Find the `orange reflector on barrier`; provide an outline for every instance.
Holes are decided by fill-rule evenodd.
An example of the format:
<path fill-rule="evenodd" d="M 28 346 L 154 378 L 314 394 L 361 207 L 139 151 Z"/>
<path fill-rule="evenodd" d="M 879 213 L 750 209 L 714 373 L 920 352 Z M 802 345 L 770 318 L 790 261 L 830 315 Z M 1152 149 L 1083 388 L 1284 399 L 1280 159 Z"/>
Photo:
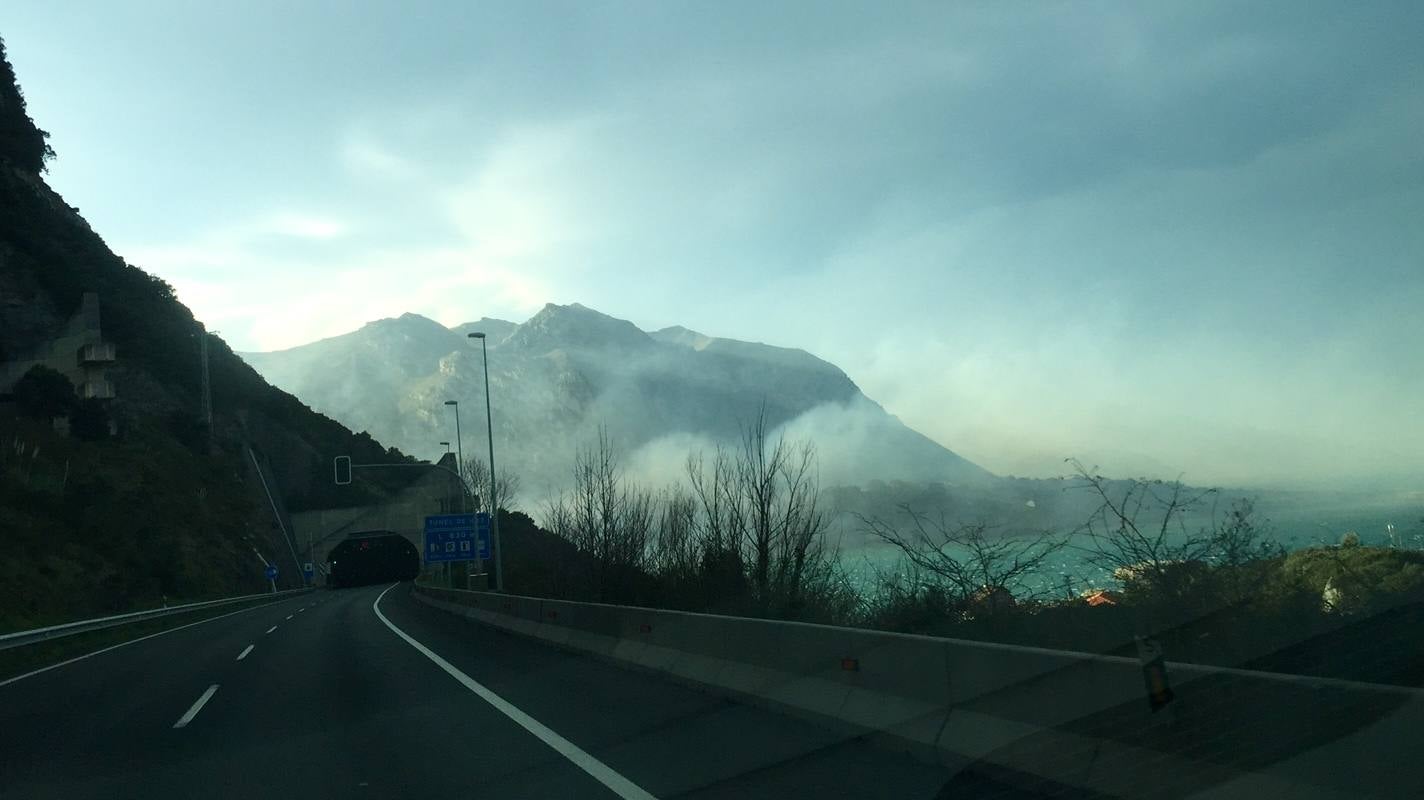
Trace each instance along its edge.
<path fill-rule="evenodd" d="M 843 671 L 859 671 L 859 663 L 858 659 L 852 658 L 841 658 L 841 667 Z"/>
<path fill-rule="evenodd" d="M 639 629 L 641 633 L 650 633 L 652 629 L 652 626 L 648 624 L 642 624 Z"/>

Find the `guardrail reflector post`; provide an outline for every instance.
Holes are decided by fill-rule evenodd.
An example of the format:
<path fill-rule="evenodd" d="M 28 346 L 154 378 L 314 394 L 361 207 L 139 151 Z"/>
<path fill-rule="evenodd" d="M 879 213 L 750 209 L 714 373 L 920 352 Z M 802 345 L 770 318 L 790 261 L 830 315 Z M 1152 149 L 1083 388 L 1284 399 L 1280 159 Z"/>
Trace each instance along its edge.
<path fill-rule="evenodd" d="M 1164 655 L 1160 643 L 1154 639 L 1138 636 L 1136 642 L 1147 695 L 1151 711 L 1155 713 L 1165 707 L 1173 701 L 1174 695 L 1169 683 Z"/>

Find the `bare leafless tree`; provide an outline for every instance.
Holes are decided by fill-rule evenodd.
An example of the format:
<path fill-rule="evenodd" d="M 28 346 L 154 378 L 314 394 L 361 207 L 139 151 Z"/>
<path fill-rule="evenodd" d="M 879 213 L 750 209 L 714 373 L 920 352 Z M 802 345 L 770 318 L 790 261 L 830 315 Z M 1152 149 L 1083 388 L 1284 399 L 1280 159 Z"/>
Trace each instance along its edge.
<path fill-rule="evenodd" d="M 488 463 L 476 455 L 465 459 L 460 471 L 467 484 L 474 493 L 479 506 L 478 510 L 487 511 L 490 483 L 490 474 Z M 505 468 L 500 471 L 495 487 L 495 493 L 500 509 L 507 511 L 519 511 L 518 497 L 521 487 L 521 479 L 517 473 Z"/>
<path fill-rule="evenodd" d="M 792 443 L 783 436 L 772 440 L 764 409 L 744 430 L 735 450 L 719 447 L 708 464 L 700 452 L 688 457 L 687 478 L 697 507 L 695 527 L 705 557 L 724 558 L 731 554 L 746 569 L 752 595 L 763 610 L 802 603 L 811 584 L 828 579 L 832 555 L 823 543 L 828 518 L 818 504 L 820 496 L 815 449 L 809 442 Z"/>
<path fill-rule="evenodd" d="M 1211 555 L 1217 565 L 1235 567 L 1278 557 L 1284 555 L 1284 548 L 1274 537 L 1269 521 L 1258 521 L 1253 500 L 1242 498 L 1233 502 L 1221 521 L 1213 521 Z"/>
<path fill-rule="evenodd" d="M 909 524 L 903 527 L 881 519 L 857 515 L 863 530 L 899 550 L 912 567 L 911 573 L 940 591 L 946 591 L 953 601 L 962 604 L 981 597 L 997 602 L 1006 596 L 1019 599 L 1037 599 L 1057 589 L 1041 579 L 1050 557 L 1066 546 L 1066 540 L 1046 532 L 1027 537 L 994 535 L 985 523 L 952 523 L 943 512 L 933 517 L 902 504 L 898 509 Z"/>
<path fill-rule="evenodd" d="M 1077 459 L 1068 459 L 1080 481 L 1076 488 L 1092 493 L 1099 502 L 1095 510 L 1076 532 L 1081 535 L 1085 560 L 1126 582 L 1136 581 L 1158 589 L 1168 588 L 1183 565 L 1200 564 L 1215 547 L 1210 530 L 1189 528 L 1187 517 L 1216 500 L 1216 489 L 1191 489 L 1179 480 L 1135 479 L 1111 481 L 1087 468 Z"/>
<path fill-rule="evenodd" d="M 594 446 L 580 450 L 574 462 L 572 488 L 547 501 L 544 511 L 545 525 L 589 557 L 600 596 L 608 599 L 621 589 L 618 581 L 639 581 L 654 576 L 686 607 L 732 607 L 751 612 L 803 614 L 813 599 L 822 606 L 851 606 L 834 554 L 824 541 L 829 521 L 821 507 L 814 448 L 808 443 L 792 443 L 783 438 L 771 439 L 764 413 L 745 429 L 737 447 L 718 447 L 709 459 L 701 452 L 690 454 L 686 464 L 687 486 L 673 486 L 657 493 L 625 480 L 614 448 L 603 430 Z"/>
<path fill-rule="evenodd" d="M 646 568 L 656 525 L 660 515 L 657 497 L 650 491 L 624 481 L 615 449 L 604 430 L 600 430 L 597 443 L 578 452 L 573 469 L 573 488 L 548 501 L 544 514 L 548 527 L 588 556 L 594 573 L 590 578 L 600 599 L 626 599 L 626 582 L 633 574 Z"/>
<path fill-rule="evenodd" d="M 738 488 L 736 462 L 731 452 L 719 445 L 715 451 L 709 468 L 701 452 L 689 454 L 686 466 L 687 477 L 699 512 L 695 517 L 694 530 L 704 553 L 716 555 L 738 552 L 746 524 L 745 499 Z"/>
<path fill-rule="evenodd" d="M 698 536 L 698 505 L 696 497 L 682 485 L 674 485 L 663 491 L 658 501 L 659 511 L 656 536 L 650 560 L 652 568 L 662 575 L 674 580 L 685 581 L 696 575 L 702 557 L 700 540 Z"/>

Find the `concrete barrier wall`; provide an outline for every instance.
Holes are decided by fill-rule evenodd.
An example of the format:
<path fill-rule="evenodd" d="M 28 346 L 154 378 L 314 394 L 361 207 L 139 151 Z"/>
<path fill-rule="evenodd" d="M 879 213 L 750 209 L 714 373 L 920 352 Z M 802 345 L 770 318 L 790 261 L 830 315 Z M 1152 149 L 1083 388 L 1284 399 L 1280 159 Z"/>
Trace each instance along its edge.
<path fill-rule="evenodd" d="M 995 771 L 996 777 L 1123 797 L 1403 797 L 1424 794 L 1424 761 L 1412 755 L 1424 724 L 1424 692 L 1413 689 L 1171 663 L 1167 667 L 1177 699 L 1161 712 L 1150 712 L 1140 664 L 1125 658 L 817 625 L 422 587 L 416 587 L 419 600 L 478 622 L 657 673 L 746 702 L 816 720 L 856 736 L 868 736 L 953 768 Z"/>

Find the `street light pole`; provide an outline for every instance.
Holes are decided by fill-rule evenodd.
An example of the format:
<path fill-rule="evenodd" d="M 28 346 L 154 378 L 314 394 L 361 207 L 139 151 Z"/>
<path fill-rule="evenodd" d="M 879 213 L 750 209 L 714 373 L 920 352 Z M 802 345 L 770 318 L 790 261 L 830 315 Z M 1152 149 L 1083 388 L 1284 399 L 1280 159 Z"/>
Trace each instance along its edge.
<path fill-rule="evenodd" d="M 451 443 L 447 441 L 442 441 L 438 443 L 446 447 L 446 455 L 449 455 L 451 451 Z M 464 501 L 463 490 L 461 497 L 462 501 L 462 510 L 464 507 Z M 453 504 L 450 504 L 447 510 L 453 512 Z M 463 478 L 461 482 L 463 486 Z"/>
<path fill-rule="evenodd" d="M 457 449 L 457 457 L 459 461 L 456 472 L 460 474 L 463 483 L 463 475 L 464 465 L 462 445 L 462 436 L 460 428 L 460 423 L 459 406 L 458 401 L 452 400 L 448 400 L 444 402 L 445 405 L 454 407 L 457 430 L 457 437 L 456 441 Z M 448 443 L 444 443 L 447 447 L 448 452 Z"/>
<path fill-rule="evenodd" d="M 463 485 L 465 481 L 463 474 L 464 466 L 462 444 L 462 436 L 460 426 L 459 403 L 454 400 L 448 400 L 443 404 L 454 407 L 457 432 L 456 442 L 458 463 L 456 471 Z M 445 562 L 447 585 L 454 589 L 454 567 L 453 562 Z M 463 500 L 464 495 L 462 492 L 462 512 L 465 508 Z"/>
<path fill-rule="evenodd" d="M 502 549 L 499 532 L 495 466 L 492 429 L 491 399 L 489 389 L 487 347 L 485 334 L 481 332 L 468 333 L 468 338 L 477 338 L 481 342 L 487 418 L 487 429 L 489 453 L 490 488 L 491 535 L 494 547 L 496 590 L 502 592 L 504 588 L 502 561 Z"/>

